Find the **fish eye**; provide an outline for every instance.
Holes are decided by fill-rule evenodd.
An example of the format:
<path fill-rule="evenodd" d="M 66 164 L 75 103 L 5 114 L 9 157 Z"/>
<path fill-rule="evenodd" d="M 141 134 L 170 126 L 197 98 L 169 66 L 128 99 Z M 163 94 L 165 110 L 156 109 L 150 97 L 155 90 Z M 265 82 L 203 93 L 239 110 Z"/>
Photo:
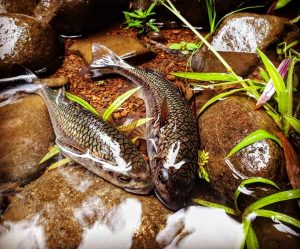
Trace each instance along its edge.
<path fill-rule="evenodd" d="M 161 169 L 158 176 L 158 180 L 163 183 L 166 183 L 168 181 L 169 177 L 169 175 L 166 169 Z"/>
<path fill-rule="evenodd" d="M 118 176 L 118 180 L 121 182 L 126 183 L 130 182 L 131 178 L 131 177 L 123 175 L 119 175 L 121 176 Z"/>

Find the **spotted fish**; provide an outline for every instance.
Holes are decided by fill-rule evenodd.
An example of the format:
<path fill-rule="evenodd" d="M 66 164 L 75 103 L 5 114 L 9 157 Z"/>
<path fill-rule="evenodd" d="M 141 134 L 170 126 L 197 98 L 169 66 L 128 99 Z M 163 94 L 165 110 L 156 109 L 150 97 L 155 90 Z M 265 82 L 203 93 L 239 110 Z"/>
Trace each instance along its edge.
<path fill-rule="evenodd" d="M 147 116 L 154 117 L 154 121 L 147 124 L 147 146 L 150 159 L 150 165 L 152 178 L 155 186 L 155 191 L 159 199 L 170 209 L 176 210 L 182 207 L 188 199 L 196 178 L 197 168 L 197 153 L 199 145 L 199 139 L 197 126 L 195 118 L 186 101 L 181 95 L 178 89 L 174 86 L 161 75 L 151 70 L 135 67 L 128 64 L 109 49 L 99 44 L 92 44 L 93 60 L 90 66 L 90 71 L 96 76 L 105 73 L 117 73 L 122 75 L 131 80 L 136 84 L 142 87 L 146 108 L 146 112 Z"/>
<path fill-rule="evenodd" d="M 42 96 L 47 106 L 56 137 L 56 143 L 64 154 L 97 175 L 129 192 L 140 194 L 148 194 L 153 188 L 153 182 L 150 175 L 150 170 L 139 150 L 132 144 L 132 142 L 111 125 L 105 122 L 97 116 L 76 103 L 67 99 L 62 88 L 57 91 L 42 85 L 34 84 L 28 84 L 20 87 L 20 89 L 12 89 L 0 94 L 0 96 L 10 95 L 14 92 L 23 91 L 36 93 Z"/>

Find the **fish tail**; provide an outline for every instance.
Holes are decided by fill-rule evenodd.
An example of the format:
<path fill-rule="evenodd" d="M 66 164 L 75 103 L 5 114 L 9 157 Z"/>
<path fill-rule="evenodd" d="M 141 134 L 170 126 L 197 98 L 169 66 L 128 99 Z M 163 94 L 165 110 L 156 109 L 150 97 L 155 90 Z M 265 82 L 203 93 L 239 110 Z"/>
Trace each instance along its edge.
<path fill-rule="evenodd" d="M 90 63 L 90 68 L 93 69 L 105 69 L 111 67 L 131 68 L 133 68 L 133 67 L 126 63 L 123 59 L 118 56 L 112 51 L 106 47 L 98 43 L 94 43 L 92 46 L 92 51 L 93 59 L 91 65 Z"/>

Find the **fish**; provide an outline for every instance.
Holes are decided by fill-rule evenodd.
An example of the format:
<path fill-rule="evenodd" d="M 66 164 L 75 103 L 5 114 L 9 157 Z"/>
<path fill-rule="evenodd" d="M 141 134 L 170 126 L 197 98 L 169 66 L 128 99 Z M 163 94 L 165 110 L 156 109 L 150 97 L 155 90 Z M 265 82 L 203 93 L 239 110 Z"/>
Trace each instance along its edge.
<path fill-rule="evenodd" d="M 54 90 L 42 84 L 25 84 L 18 87 L 4 91 L 0 94 L 0 98 L 5 99 L 19 92 L 35 93 L 41 96 L 46 104 L 56 137 L 55 141 L 63 154 L 95 174 L 101 177 L 111 183 L 129 192 L 137 194 L 148 194 L 154 187 L 148 163 L 145 161 L 144 156 L 132 142 L 122 134 L 112 125 L 104 121 L 99 117 L 75 102 L 71 101 L 66 98 L 64 87 L 58 90 Z"/>
<path fill-rule="evenodd" d="M 155 192 L 160 201 L 167 207 L 172 210 L 178 210 L 186 204 L 189 198 L 197 176 L 197 155 L 199 144 L 199 137 L 196 119 L 187 102 L 180 92 L 179 89 L 161 75 L 150 69 L 141 68 L 130 65 L 112 51 L 100 44 L 94 43 L 92 47 L 93 60 L 89 67 L 91 73 L 93 77 L 97 77 L 103 74 L 112 73 L 120 74 L 130 80 L 141 88 L 146 108 L 146 115 L 155 119 L 147 123 L 146 134 L 147 149 L 150 162 L 151 175 L 154 182 Z"/>

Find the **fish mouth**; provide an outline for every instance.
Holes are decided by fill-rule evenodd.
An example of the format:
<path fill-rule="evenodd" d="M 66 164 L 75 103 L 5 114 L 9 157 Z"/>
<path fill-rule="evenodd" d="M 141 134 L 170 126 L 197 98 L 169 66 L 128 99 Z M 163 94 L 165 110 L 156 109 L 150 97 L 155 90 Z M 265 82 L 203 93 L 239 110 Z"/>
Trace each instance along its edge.
<path fill-rule="evenodd" d="M 176 211 L 182 208 L 183 208 L 184 204 L 185 203 L 178 203 L 174 201 L 168 201 L 164 198 L 162 196 L 155 188 L 154 191 L 157 197 L 166 207 L 172 211 Z"/>
<path fill-rule="evenodd" d="M 128 187 L 124 188 L 126 191 L 134 194 L 146 195 L 149 194 L 150 191 L 154 188 L 154 184 L 150 184 L 146 186 L 141 188 L 132 188 Z"/>

